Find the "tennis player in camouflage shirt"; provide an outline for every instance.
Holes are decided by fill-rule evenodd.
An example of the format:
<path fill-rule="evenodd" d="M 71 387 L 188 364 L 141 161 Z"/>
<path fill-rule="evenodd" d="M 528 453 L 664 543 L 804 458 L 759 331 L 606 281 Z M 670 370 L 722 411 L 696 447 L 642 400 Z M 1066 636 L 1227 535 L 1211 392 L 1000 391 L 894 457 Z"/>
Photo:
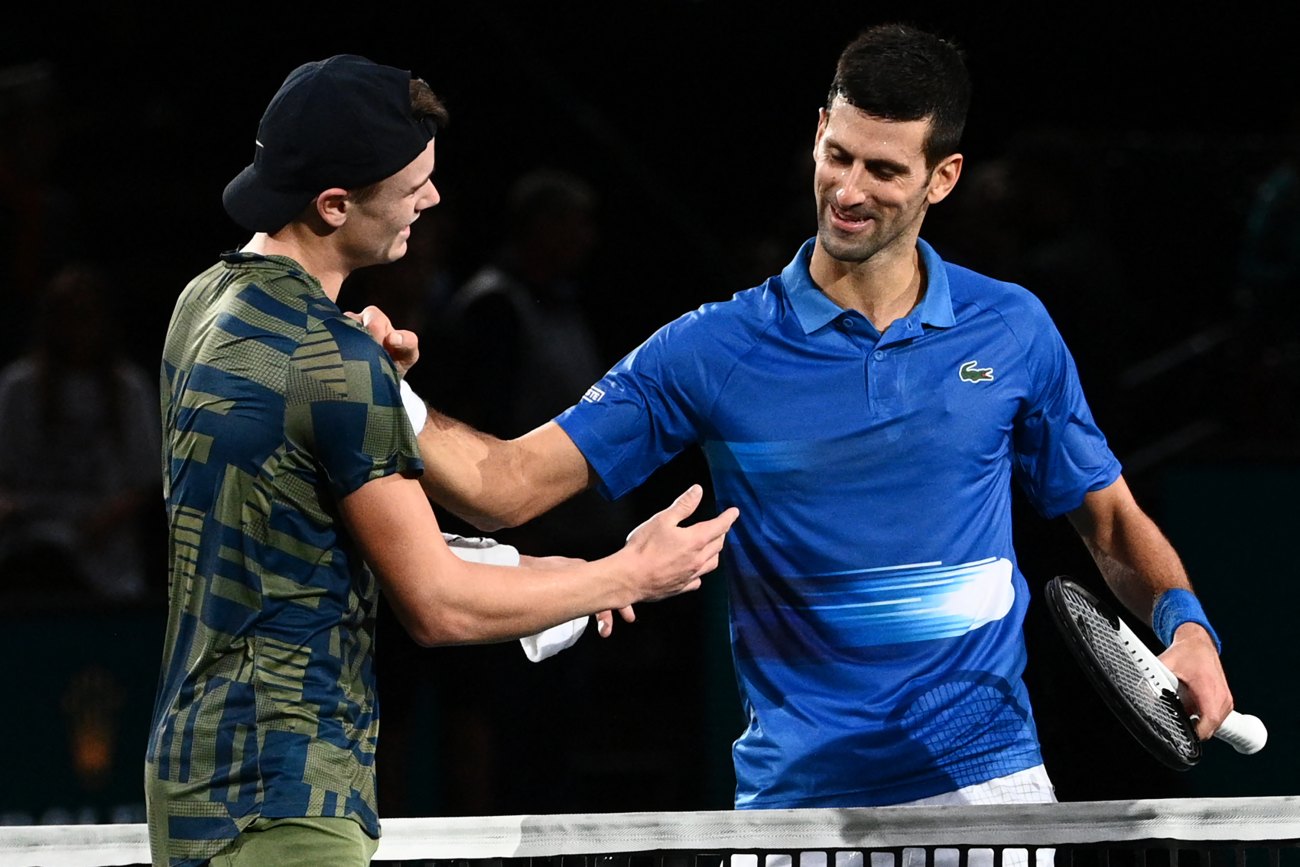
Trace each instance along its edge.
<path fill-rule="evenodd" d="M 343 280 L 357 268 L 394 261 L 404 254 L 412 222 L 440 199 L 432 181 L 435 134 L 446 110 L 424 81 L 358 56 L 342 55 L 301 66 L 289 75 L 262 115 L 254 161 L 225 189 L 225 209 L 253 238 L 193 280 L 180 295 L 167 335 L 162 363 L 163 469 L 170 528 L 170 613 L 146 765 L 150 842 L 155 865 L 362 865 L 372 858 L 380 831 L 375 798 L 375 762 L 379 718 L 373 664 L 376 609 L 381 588 L 412 638 L 425 645 L 512 640 L 578 617 L 693 590 L 716 562 L 735 511 L 682 527 L 702 498 L 698 485 L 634 532 L 625 548 L 597 562 L 525 557 L 518 568 L 464 562 L 450 552 L 417 479 L 423 469 L 393 363 L 363 327 L 335 304 Z"/>

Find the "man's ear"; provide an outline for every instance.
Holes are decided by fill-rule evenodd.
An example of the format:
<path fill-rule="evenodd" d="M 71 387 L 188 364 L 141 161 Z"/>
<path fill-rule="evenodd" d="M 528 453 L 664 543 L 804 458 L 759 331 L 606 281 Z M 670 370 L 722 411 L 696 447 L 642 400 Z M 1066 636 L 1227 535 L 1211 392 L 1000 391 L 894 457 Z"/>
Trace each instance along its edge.
<path fill-rule="evenodd" d="M 929 204 L 936 204 L 948 196 L 956 185 L 961 173 L 964 159 L 960 153 L 950 155 L 942 160 L 931 174 L 930 187 L 927 198 Z"/>
<path fill-rule="evenodd" d="M 828 111 L 824 107 L 819 109 L 818 116 L 818 122 L 814 138 L 813 147 L 813 155 L 815 160 L 820 143 L 829 119 Z"/>
<path fill-rule="evenodd" d="M 332 228 L 337 228 L 343 225 L 346 221 L 351 203 L 349 197 L 348 191 L 341 188 L 330 188 L 319 194 L 314 202 L 316 213 L 324 223 Z"/>

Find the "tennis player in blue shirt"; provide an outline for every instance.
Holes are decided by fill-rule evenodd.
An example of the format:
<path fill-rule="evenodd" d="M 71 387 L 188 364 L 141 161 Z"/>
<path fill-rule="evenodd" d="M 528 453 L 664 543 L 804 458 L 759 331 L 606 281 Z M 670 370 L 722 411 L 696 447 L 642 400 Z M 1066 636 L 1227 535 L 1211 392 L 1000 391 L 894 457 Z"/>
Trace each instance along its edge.
<path fill-rule="evenodd" d="M 1201 738 L 1208 737 L 1233 707 L 1216 640 L 1175 550 L 1135 501 L 1085 400 L 1073 360 L 1045 308 L 1031 292 L 943 261 L 919 235 L 927 210 L 951 194 L 964 166 L 959 147 L 971 90 L 961 50 L 948 41 L 905 26 L 883 25 L 864 32 L 843 51 L 813 143 L 817 230 L 778 275 L 723 302 L 707 304 L 662 327 L 554 420 L 515 440 L 501 441 L 433 412 L 419 437 L 428 496 L 486 530 L 523 522 L 592 485 L 612 499 L 623 495 L 688 446 L 703 448 L 719 506 L 740 508 L 723 558 L 730 600 L 732 649 L 747 725 L 734 744 L 737 808 L 784 808 L 1054 801 L 1025 687 L 1023 624 L 1029 593 L 1012 545 L 1012 479 L 1045 517 L 1068 516 L 1117 596 L 1168 644 L 1162 660 L 1180 677 Z M 398 331 L 406 346 L 390 348 L 401 365 L 415 361 L 414 335 Z M 385 318 L 371 316 L 373 336 L 391 342 Z"/>

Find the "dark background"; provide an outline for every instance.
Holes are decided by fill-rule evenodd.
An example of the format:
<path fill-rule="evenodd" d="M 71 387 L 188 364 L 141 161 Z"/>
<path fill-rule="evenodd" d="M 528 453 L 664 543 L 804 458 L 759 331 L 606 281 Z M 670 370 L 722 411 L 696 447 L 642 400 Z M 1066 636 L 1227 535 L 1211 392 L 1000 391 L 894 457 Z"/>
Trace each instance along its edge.
<path fill-rule="evenodd" d="M 130 355 L 153 371 L 175 295 L 191 276 L 246 239 L 220 209 L 221 188 L 249 161 L 259 114 L 287 72 L 301 62 L 347 51 L 415 71 L 445 98 L 454 120 L 438 141 L 436 222 L 446 242 L 439 266 L 451 281 L 465 278 L 500 241 L 504 196 L 514 178 L 535 167 L 565 168 L 588 179 L 601 194 L 600 243 L 583 298 L 610 363 L 674 315 L 751 285 L 782 266 L 813 228 L 809 148 L 838 50 L 864 25 L 904 19 L 953 37 L 967 49 L 975 85 L 962 185 L 932 215 L 923 234 L 953 259 L 1026 284 L 1045 298 L 1079 359 L 1084 385 L 1139 497 L 1178 544 L 1228 646 L 1224 659 L 1241 707 L 1265 717 L 1275 738 L 1267 753 L 1247 759 L 1211 743 L 1202 766 L 1185 775 L 1165 771 L 1136 749 L 1077 677 L 1036 601 L 1029 621 L 1030 671 L 1047 758 L 1063 799 L 1295 793 L 1300 711 L 1267 683 L 1296 657 L 1282 642 L 1298 591 L 1286 540 L 1295 527 L 1294 316 L 1289 296 L 1251 296 L 1240 277 L 1243 235 L 1261 183 L 1295 151 L 1297 60 L 1281 15 L 1244 3 L 1209 11 L 1122 5 L 874 3 L 739 4 L 703 1 L 632 4 L 433 3 L 403 8 L 247 5 L 32 9 L 0 31 L 6 99 L 0 134 L 11 169 L 42 191 L 42 208 L 11 207 L 0 224 L 7 358 L 20 353 L 41 278 L 65 260 L 99 260 L 116 278 L 118 323 Z M 390 623 L 380 644 L 385 719 L 380 761 L 384 815 L 712 809 L 731 805 L 729 744 L 741 725 L 728 656 L 720 580 L 696 595 L 641 608 L 639 622 L 534 667 L 515 646 L 418 651 Z M 139 766 L 161 639 L 161 604 L 122 610 L 4 609 L 5 659 L 22 650 L 21 676 L 48 747 L 6 761 L 5 821 L 137 818 Z M 60 697 L 88 654 L 111 666 L 117 678 L 114 779 L 87 782 L 64 768 L 68 702 Z M 1035 585 L 1060 572 L 1096 577 L 1067 525 L 1020 515 L 1021 566 Z M 693 452 L 670 464 L 633 497 L 647 515 L 706 472 Z M 346 286 L 340 304 L 359 308 L 367 296 Z M 12 737 L 33 738 L 31 719 L 21 718 Z M 426 382 L 456 370 L 421 370 Z"/>

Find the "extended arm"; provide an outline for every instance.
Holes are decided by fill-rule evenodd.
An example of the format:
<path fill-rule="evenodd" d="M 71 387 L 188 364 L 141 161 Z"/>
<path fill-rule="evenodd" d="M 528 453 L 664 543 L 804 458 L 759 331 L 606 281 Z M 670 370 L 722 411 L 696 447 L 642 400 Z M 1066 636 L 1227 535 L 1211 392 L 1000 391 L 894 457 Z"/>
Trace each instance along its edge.
<path fill-rule="evenodd" d="M 699 486 L 693 486 L 670 506 L 635 531 L 624 548 L 610 556 L 593 562 L 579 561 L 550 568 L 494 566 L 462 561 L 450 552 L 428 502 L 415 480 L 395 474 L 368 482 L 340 501 L 341 514 L 407 631 L 419 644 L 480 643 L 516 639 L 583 615 L 662 598 L 698 588 L 702 575 L 716 568 L 725 533 L 738 515 L 733 508 L 715 518 L 685 527 L 679 525 L 695 511 L 703 495 Z"/>
<path fill-rule="evenodd" d="M 1159 601 L 1168 591 L 1192 592 L 1183 564 L 1170 542 L 1146 513 L 1138 505 L 1122 477 L 1106 488 L 1086 494 L 1083 505 L 1069 515 L 1072 524 L 1082 537 L 1107 584 L 1126 607 L 1149 624 Z M 1183 684 L 1183 700 L 1190 713 L 1198 715 L 1197 734 L 1203 739 L 1209 738 L 1234 706 L 1219 658 L 1215 640 L 1201 624 L 1189 621 L 1172 628 L 1172 640 L 1160 658 Z M 1168 603 L 1180 594 L 1176 593 L 1164 602 Z"/>
<path fill-rule="evenodd" d="M 502 440 L 432 410 L 418 438 L 425 471 L 420 482 L 428 498 L 485 531 L 519 525 L 545 512 L 596 483 L 597 477 L 569 436 L 553 420 L 516 439 Z"/>
<path fill-rule="evenodd" d="M 559 425 L 551 421 L 516 439 L 502 440 L 426 407 L 426 422 L 416 429 L 425 470 L 420 483 L 429 499 L 486 532 L 522 524 L 595 484 L 599 480 L 577 447 Z M 353 315 L 385 349 L 403 375 L 419 360 L 418 336 L 408 330 L 395 329 L 385 313 L 372 305 Z M 406 392 L 405 400 L 418 401 L 413 392 Z"/>

